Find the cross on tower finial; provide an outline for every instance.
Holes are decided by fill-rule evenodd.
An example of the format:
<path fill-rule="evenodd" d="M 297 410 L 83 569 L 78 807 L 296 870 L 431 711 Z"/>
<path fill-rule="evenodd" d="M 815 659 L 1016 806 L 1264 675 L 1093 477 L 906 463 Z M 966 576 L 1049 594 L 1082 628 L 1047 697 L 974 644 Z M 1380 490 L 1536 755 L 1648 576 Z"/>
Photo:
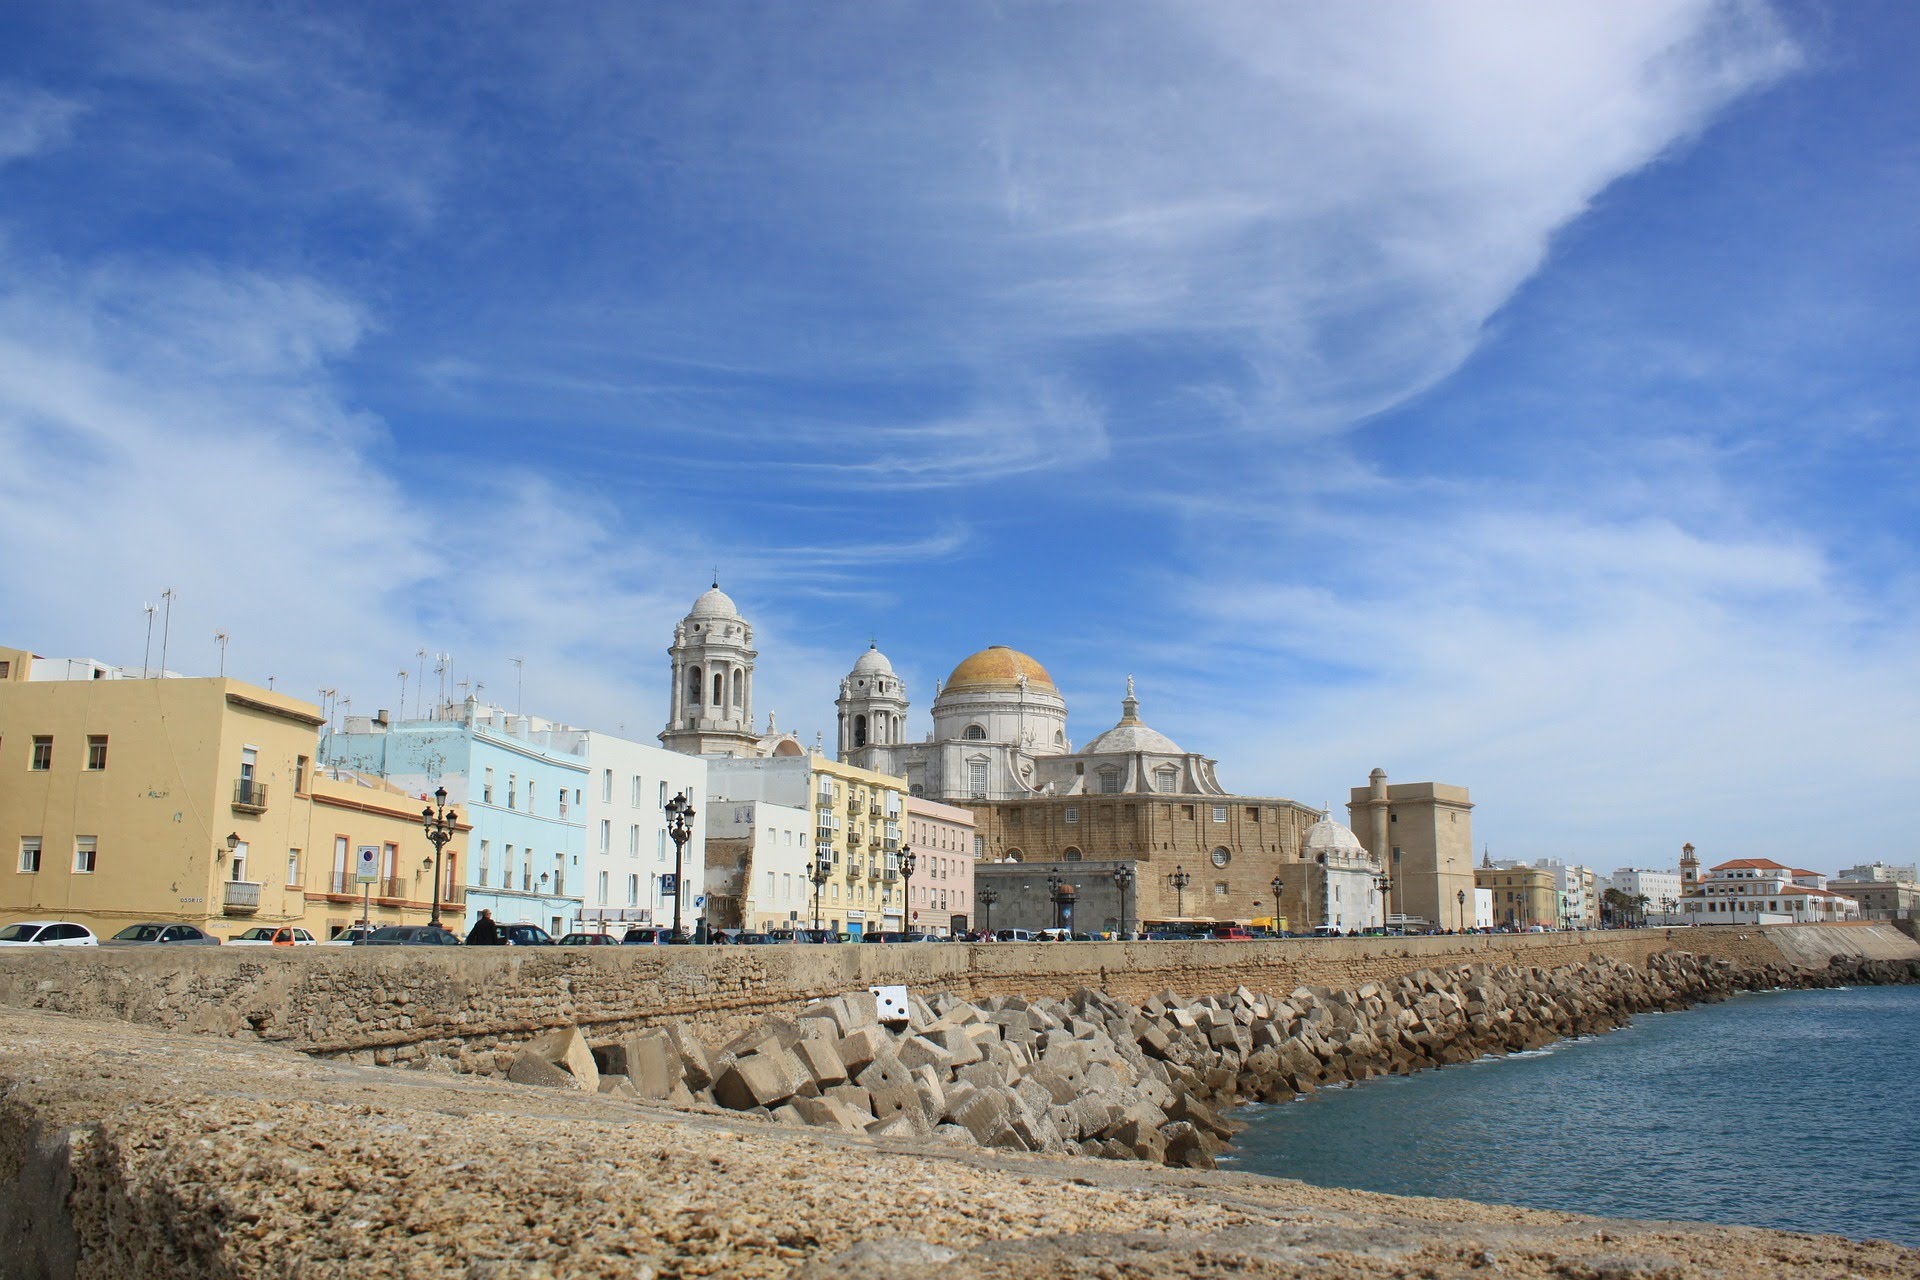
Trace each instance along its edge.
<path fill-rule="evenodd" d="M 716 589 L 718 588 L 718 570 L 716 564 L 713 569 L 712 583 L 712 587 Z"/>

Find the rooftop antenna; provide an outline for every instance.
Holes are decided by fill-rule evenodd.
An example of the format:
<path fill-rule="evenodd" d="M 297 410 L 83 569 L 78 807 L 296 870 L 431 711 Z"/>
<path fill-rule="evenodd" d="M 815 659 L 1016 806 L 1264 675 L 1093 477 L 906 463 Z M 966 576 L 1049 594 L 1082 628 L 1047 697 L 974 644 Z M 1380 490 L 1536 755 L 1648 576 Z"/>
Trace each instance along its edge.
<path fill-rule="evenodd" d="M 145 648 L 143 652 L 143 664 L 142 679 L 147 678 L 150 672 L 151 640 L 152 625 L 157 608 L 152 602 L 145 602 L 142 607 L 147 619 Z"/>
<path fill-rule="evenodd" d="M 214 634 L 214 639 L 219 648 L 220 653 L 219 662 L 219 676 L 224 679 L 224 660 L 229 639 L 228 633 L 217 630 Z"/>
<path fill-rule="evenodd" d="M 166 588 L 162 594 L 162 600 L 164 604 L 162 662 L 160 675 L 163 679 L 166 675 L 167 665 L 168 642 L 170 634 L 170 623 L 171 603 L 176 593 L 172 588 Z"/>
<path fill-rule="evenodd" d="M 423 710 L 418 704 L 424 699 L 424 682 L 425 662 L 428 652 L 423 648 L 418 648 L 416 654 L 419 664 L 419 668 L 416 678 L 416 716 Z"/>
<path fill-rule="evenodd" d="M 513 657 L 511 661 L 516 670 L 516 716 L 523 715 L 523 672 L 525 657 Z"/>
<path fill-rule="evenodd" d="M 399 713 L 402 720 L 406 719 L 406 687 L 410 673 L 405 668 L 397 673 L 400 683 Z"/>
<path fill-rule="evenodd" d="M 439 708 L 446 703 L 446 677 L 449 665 L 450 655 L 443 653 L 435 653 L 435 670 L 439 678 L 439 691 L 435 717 L 438 718 Z"/>

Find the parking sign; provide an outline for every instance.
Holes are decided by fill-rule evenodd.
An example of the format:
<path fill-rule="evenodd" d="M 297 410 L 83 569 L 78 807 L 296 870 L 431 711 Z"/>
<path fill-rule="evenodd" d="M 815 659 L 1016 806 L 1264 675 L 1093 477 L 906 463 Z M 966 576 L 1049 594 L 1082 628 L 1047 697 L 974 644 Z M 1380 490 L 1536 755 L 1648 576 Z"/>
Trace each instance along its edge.
<path fill-rule="evenodd" d="M 379 847 L 374 845 L 358 846 L 355 876 L 355 882 L 369 884 L 377 882 L 379 878 L 378 869 Z"/>

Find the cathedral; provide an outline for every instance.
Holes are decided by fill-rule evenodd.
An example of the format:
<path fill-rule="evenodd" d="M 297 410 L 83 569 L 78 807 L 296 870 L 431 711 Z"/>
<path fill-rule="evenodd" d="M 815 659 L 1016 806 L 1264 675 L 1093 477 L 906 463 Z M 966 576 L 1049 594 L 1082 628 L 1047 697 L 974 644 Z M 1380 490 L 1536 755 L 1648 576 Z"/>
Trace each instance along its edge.
<path fill-rule="evenodd" d="M 961 805 L 1049 796 L 1140 794 L 1224 795 L 1210 758 L 1186 751 L 1142 721 L 1130 677 L 1120 720 L 1077 753 L 1067 736 L 1067 703 L 1043 665 L 1021 651 L 995 645 L 964 658 L 940 686 L 932 703 L 933 731 L 923 742 L 907 741 L 907 691 L 885 656 L 871 646 L 842 681 L 837 699 L 839 756 L 850 763 L 907 779 L 910 794 Z"/>

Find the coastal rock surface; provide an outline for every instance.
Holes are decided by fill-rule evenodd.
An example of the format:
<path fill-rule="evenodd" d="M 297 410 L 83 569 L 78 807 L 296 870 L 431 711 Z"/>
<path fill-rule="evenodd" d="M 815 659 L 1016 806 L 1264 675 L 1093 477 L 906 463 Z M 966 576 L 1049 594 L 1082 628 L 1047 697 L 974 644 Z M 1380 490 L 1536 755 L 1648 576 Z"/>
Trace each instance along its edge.
<path fill-rule="evenodd" d="M 962 1147 L 936 1137 L 878 1144 L 869 1137 L 753 1121 L 732 1113 L 682 1111 L 610 1092 L 536 1088 L 447 1073 L 366 1068 L 261 1044 L 27 1011 L 0 1011 L 0 1276 L 393 1276 L 483 1278 L 713 1276 L 1122 1276 L 1505 1277 L 1911 1276 L 1920 1273 L 1920 1250 L 1761 1230 L 1609 1221 L 1564 1214 L 1326 1190 L 1261 1177 Z"/>

